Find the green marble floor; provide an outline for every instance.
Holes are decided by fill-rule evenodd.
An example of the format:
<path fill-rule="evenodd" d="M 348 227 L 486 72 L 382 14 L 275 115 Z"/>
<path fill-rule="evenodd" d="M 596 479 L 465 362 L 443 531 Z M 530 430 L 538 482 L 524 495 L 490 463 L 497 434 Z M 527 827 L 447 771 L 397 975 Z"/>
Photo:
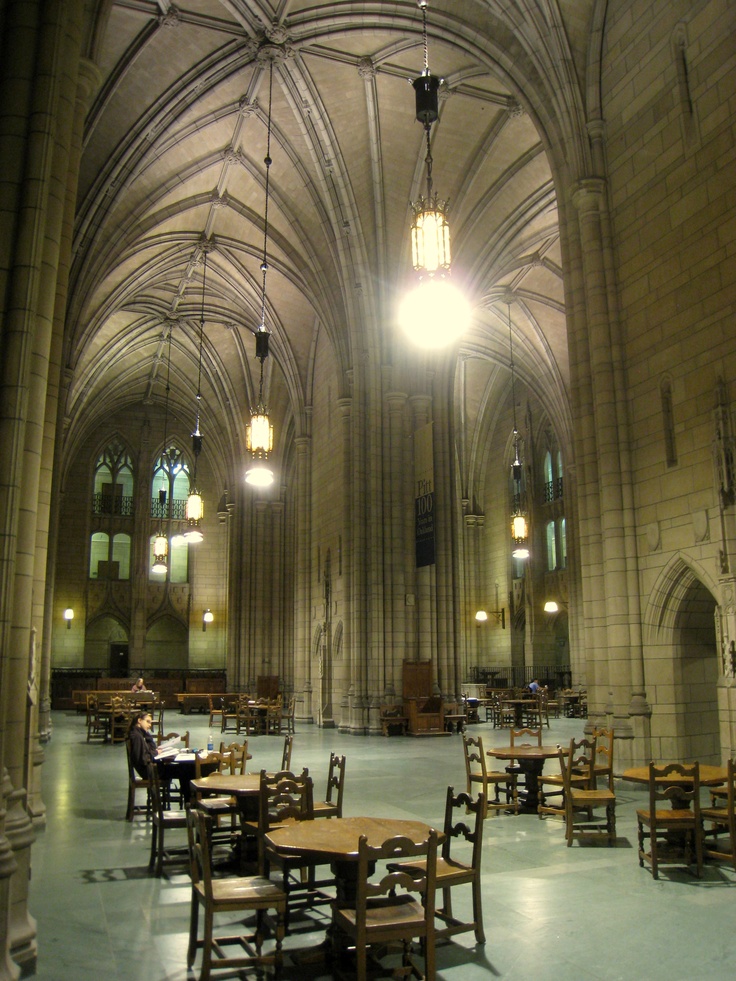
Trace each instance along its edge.
<path fill-rule="evenodd" d="M 694 977 L 728 981 L 736 975 L 736 946 L 731 933 L 736 907 L 736 874 L 712 864 L 699 881 L 685 870 L 667 869 L 658 882 L 637 865 L 635 809 L 644 801 L 644 789 L 617 782 L 617 847 L 578 844 L 566 848 L 559 819 L 495 813 L 485 823 L 483 879 L 486 946 L 476 948 L 469 933 L 438 949 L 438 978 L 444 981 L 478 981 L 492 977 L 509 981 L 688 981 Z M 38 926 L 38 981 L 186 981 L 185 952 L 188 933 L 189 884 L 183 871 L 158 879 L 147 874 L 151 826 L 143 819 L 124 821 L 127 781 L 124 747 L 85 742 L 84 718 L 57 711 L 43 771 L 43 794 L 48 820 L 33 847 L 30 907 Z M 318 791 L 323 788 L 330 750 L 347 754 L 345 813 L 418 818 L 441 827 L 446 786 L 465 789 L 461 738 L 358 737 L 297 725 L 291 768 L 309 767 Z M 250 739 L 251 769 L 275 769 L 281 758 L 281 738 L 261 736 Z M 166 730 L 191 729 L 193 746 L 206 743 L 206 718 L 170 714 Z M 581 720 L 553 720 L 545 742 L 564 742 L 583 733 Z M 317 944 L 323 937 L 320 923 L 310 933 L 300 921 L 298 936 L 288 938 L 287 946 Z M 508 743 L 508 733 L 481 724 L 472 728 L 488 745 Z M 329 974 L 286 966 L 283 978 L 329 978 Z M 459 888 L 453 904 L 470 915 L 469 897 Z"/>

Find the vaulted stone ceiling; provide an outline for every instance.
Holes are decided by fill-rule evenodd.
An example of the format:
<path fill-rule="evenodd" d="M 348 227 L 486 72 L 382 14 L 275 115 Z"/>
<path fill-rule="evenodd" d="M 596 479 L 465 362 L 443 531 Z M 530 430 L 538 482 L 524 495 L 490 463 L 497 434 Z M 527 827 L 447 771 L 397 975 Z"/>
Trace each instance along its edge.
<path fill-rule="evenodd" d="M 88 49 L 102 76 L 88 115 L 80 180 L 66 358 L 72 380 L 67 402 L 71 448 L 107 413 L 137 401 L 163 402 L 171 340 L 171 401 L 185 416 L 195 404 L 202 297 L 202 243 L 208 242 L 202 382 L 203 421 L 212 447 L 226 460 L 243 444 L 243 417 L 259 388 L 253 334 L 260 324 L 269 78 L 273 62 L 272 118 L 266 327 L 272 334 L 265 385 L 278 436 L 307 432 L 314 347 L 322 332 L 331 340 L 343 373 L 360 357 L 393 358 L 396 302 L 410 281 L 409 203 L 424 189 L 424 133 L 414 116 L 414 94 L 409 82 L 423 70 L 422 17 L 415 0 L 392 3 L 190 0 L 180 5 L 122 0 L 102 6 Z M 453 275 L 472 299 L 473 323 L 459 353 L 487 360 L 487 370 L 468 373 L 477 388 L 466 400 L 469 407 L 487 404 L 495 363 L 508 367 L 507 291 L 513 292 L 512 315 L 517 373 L 560 421 L 564 417 L 568 368 L 557 202 L 544 138 L 536 124 L 544 118 L 546 94 L 562 83 L 551 71 L 581 73 L 590 3 L 437 1 L 428 7 L 429 68 L 443 79 L 439 120 L 432 129 L 434 188 L 450 201 L 454 252 Z M 534 53 L 548 48 L 548 67 Z M 561 10 L 566 24 L 556 31 Z"/>

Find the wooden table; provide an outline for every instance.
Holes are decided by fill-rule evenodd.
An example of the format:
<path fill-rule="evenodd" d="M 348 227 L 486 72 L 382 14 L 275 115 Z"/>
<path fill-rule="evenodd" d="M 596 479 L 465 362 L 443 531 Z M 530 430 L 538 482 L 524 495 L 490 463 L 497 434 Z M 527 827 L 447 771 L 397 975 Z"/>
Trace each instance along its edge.
<path fill-rule="evenodd" d="M 260 772 L 241 774 L 226 774 L 217 772 L 204 777 L 192 779 L 190 785 L 194 791 L 206 794 L 227 794 L 236 798 L 241 816 L 246 819 L 252 819 L 257 816 L 257 801 L 260 795 Z"/>
<path fill-rule="evenodd" d="M 386 839 L 400 835 L 410 838 L 416 845 L 425 840 L 431 830 L 430 826 L 418 821 L 399 819 L 371 817 L 347 817 L 324 820 L 301 821 L 270 831 L 266 836 L 266 846 L 282 857 L 298 857 L 312 860 L 317 864 L 330 864 L 335 877 L 338 898 L 350 901 L 354 899 L 357 870 L 359 838 L 365 834 L 371 847 L 380 846 Z M 439 840 L 444 840 L 444 835 L 440 833 Z"/>
<path fill-rule="evenodd" d="M 521 745 L 517 746 L 498 747 L 487 750 L 487 756 L 503 760 L 513 760 L 517 762 L 525 778 L 525 790 L 519 794 L 519 804 L 525 810 L 537 812 L 539 802 L 539 777 L 542 773 L 545 761 L 551 758 L 558 758 L 560 747 L 548 745 L 539 746 L 533 745 Z M 567 755 L 568 750 L 563 750 L 563 754 Z"/>
<path fill-rule="evenodd" d="M 525 708 L 536 705 L 533 697 L 525 697 L 523 698 L 500 698 L 500 707 L 509 706 L 513 707 L 515 718 L 515 724 L 517 728 L 522 728 L 524 713 Z"/>
<path fill-rule="evenodd" d="M 726 767 L 718 765 L 700 764 L 700 785 L 705 786 L 716 786 L 726 782 L 728 778 L 728 771 Z M 621 779 L 649 786 L 649 765 L 633 767 L 623 771 Z M 685 790 L 691 786 L 691 781 L 679 774 L 671 774 L 657 781 L 670 786 L 677 786 L 682 785 Z M 672 808 L 689 808 L 689 801 L 679 798 L 672 798 Z M 668 763 L 657 763 L 656 766 L 666 766 Z"/>

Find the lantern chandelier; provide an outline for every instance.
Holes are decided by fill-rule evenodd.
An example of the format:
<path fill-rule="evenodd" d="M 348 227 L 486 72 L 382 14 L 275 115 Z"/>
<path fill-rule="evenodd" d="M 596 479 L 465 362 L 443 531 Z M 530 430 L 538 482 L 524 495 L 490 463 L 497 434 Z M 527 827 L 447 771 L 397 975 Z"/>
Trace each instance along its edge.
<path fill-rule="evenodd" d="M 165 395 L 164 426 L 164 440 L 161 458 L 162 476 L 162 485 L 159 491 L 159 529 L 153 543 L 153 559 L 152 572 L 166 574 L 168 567 L 169 544 L 168 537 L 164 530 L 163 518 L 167 510 L 168 482 L 164 483 L 166 477 L 169 472 L 168 460 L 169 460 L 167 443 L 168 435 L 168 412 L 170 385 L 171 357 L 171 334 L 172 328 L 169 324 L 168 349 L 168 362 Z"/>
<path fill-rule="evenodd" d="M 268 267 L 267 254 L 269 225 L 268 218 L 270 183 L 270 167 L 272 162 L 270 154 L 273 69 L 273 57 L 272 52 L 269 56 L 269 82 L 266 155 L 264 159 L 265 169 L 265 196 L 263 256 L 261 266 L 262 277 L 261 300 L 261 323 L 255 335 L 256 345 L 256 356 L 260 362 L 259 392 L 256 407 L 251 409 L 251 419 L 246 431 L 246 447 L 251 456 L 251 463 L 245 475 L 246 482 L 255 487 L 268 487 L 273 483 L 274 475 L 268 463 L 269 456 L 273 447 L 273 427 L 270 421 L 263 396 L 264 362 L 269 353 L 268 347 L 270 335 L 266 328 L 266 306 L 267 290 L 266 286 Z"/>
<path fill-rule="evenodd" d="M 417 0 L 423 17 L 424 70 L 412 83 L 415 93 L 416 119 L 423 125 L 426 142 L 426 196 L 420 194 L 416 202 L 411 203 L 412 217 L 411 232 L 412 262 L 419 283 L 402 301 L 399 312 L 400 323 L 407 334 L 416 343 L 427 348 L 445 347 L 460 337 L 467 327 L 469 319 L 469 306 L 460 292 L 450 281 L 451 262 L 450 229 L 447 217 L 447 202 L 441 199 L 433 189 L 431 127 L 438 118 L 438 92 L 443 80 L 432 74 L 429 68 L 427 31 L 427 0 Z"/>
<path fill-rule="evenodd" d="M 203 536 L 200 526 L 203 516 L 203 499 L 197 488 L 197 468 L 199 455 L 201 451 L 203 438 L 200 431 L 201 387 L 203 342 L 205 317 L 204 312 L 206 285 L 208 245 L 205 241 L 202 246 L 203 271 L 200 326 L 195 428 L 191 435 L 194 461 L 190 490 L 186 505 L 186 512 L 187 528 L 183 535 L 184 540 L 191 545 L 203 541 Z"/>
<path fill-rule="evenodd" d="M 519 455 L 519 436 L 516 419 L 515 382 L 510 306 L 510 301 L 508 307 L 508 318 L 510 353 L 511 389 L 513 420 L 513 435 L 514 457 L 511 469 L 513 485 L 513 508 L 511 518 L 512 556 L 517 559 L 525 559 L 529 558 L 528 531 L 528 525 L 526 517 L 522 509 L 522 466 Z"/>

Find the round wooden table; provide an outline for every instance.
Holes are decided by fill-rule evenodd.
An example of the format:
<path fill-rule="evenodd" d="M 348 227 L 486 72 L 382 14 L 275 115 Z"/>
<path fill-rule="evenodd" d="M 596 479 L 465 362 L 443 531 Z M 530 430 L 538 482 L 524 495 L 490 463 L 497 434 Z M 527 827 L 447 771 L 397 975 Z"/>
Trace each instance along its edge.
<path fill-rule="evenodd" d="M 426 840 L 431 828 L 423 822 L 400 819 L 369 817 L 348 817 L 323 820 L 301 821 L 270 831 L 265 837 L 267 846 L 277 854 L 287 858 L 296 856 L 312 860 L 317 864 L 330 864 L 336 880 L 338 898 L 349 900 L 355 896 L 355 879 L 357 869 L 359 838 L 365 834 L 371 847 L 379 846 L 387 839 L 399 835 L 409 838 L 416 844 Z M 445 835 L 439 834 L 442 841 Z"/>
<path fill-rule="evenodd" d="M 521 745 L 517 746 L 497 747 L 487 750 L 487 756 L 503 760 L 513 760 L 518 762 L 519 767 L 525 778 L 525 790 L 519 794 L 519 804 L 525 810 L 537 812 L 539 801 L 539 777 L 542 773 L 545 761 L 551 758 L 557 758 L 561 747 L 548 745 L 539 746 L 533 745 Z M 562 751 L 567 755 L 567 749 Z"/>

